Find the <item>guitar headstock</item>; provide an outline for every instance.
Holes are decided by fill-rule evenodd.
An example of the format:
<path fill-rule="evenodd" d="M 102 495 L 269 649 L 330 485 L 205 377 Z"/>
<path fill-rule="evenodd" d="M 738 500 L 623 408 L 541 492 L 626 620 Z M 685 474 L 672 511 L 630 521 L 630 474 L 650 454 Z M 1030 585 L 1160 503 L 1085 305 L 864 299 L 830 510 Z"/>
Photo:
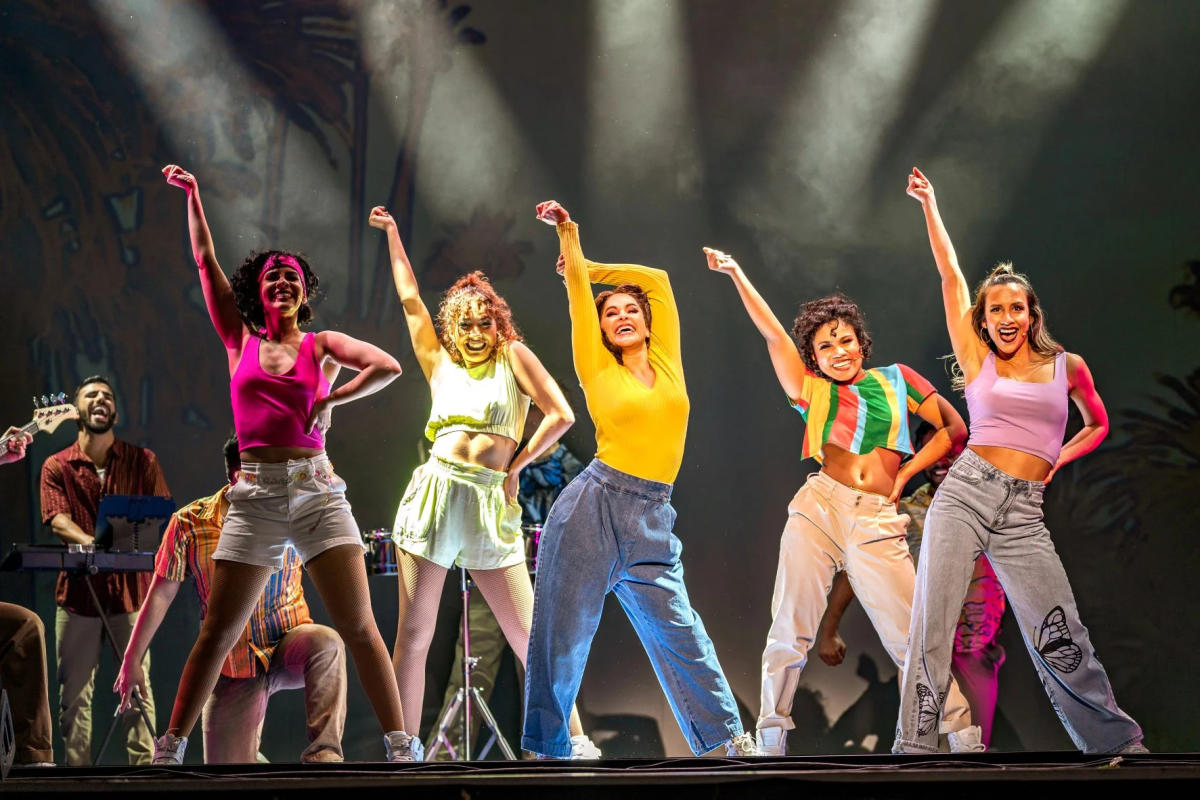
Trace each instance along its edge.
<path fill-rule="evenodd" d="M 35 407 L 32 422 L 36 424 L 38 429 L 48 434 L 54 432 L 63 421 L 79 419 L 78 408 L 72 403 L 66 402 L 65 392 L 60 394 L 49 396 L 43 395 L 39 402 L 38 398 L 34 398 Z"/>

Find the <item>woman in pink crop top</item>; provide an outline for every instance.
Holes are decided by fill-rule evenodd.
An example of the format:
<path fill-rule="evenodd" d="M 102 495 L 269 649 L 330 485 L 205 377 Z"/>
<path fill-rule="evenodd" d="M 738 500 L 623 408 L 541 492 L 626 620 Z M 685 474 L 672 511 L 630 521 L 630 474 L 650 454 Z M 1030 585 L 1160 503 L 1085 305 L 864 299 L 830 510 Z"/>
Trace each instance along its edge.
<path fill-rule="evenodd" d="M 393 664 L 406 714 L 419 720 L 425 688 L 425 667 L 447 570 L 455 565 L 467 568 L 497 620 L 515 656 L 524 666 L 532 623 L 533 589 L 526 563 L 517 495 L 521 470 L 549 449 L 575 421 L 564 395 L 532 350 L 520 338 L 509 307 L 480 271 L 461 277 L 446 293 L 437 314 L 437 326 L 420 296 L 417 281 L 392 216 L 381 206 L 371 209 L 368 224 L 386 233 L 397 294 L 401 300 L 415 355 L 430 386 L 434 408 L 427 434 L 433 441 L 428 461 L 416 469 L 401 500 L 392 536 L 397 545 L 399 610 Z M 583 731 L 578 712 L 573 710 L 570 722 L 573 758 L 600 758 L 600 752 Z M 545 416 L 523 447 L 518 447 L 526 405 L 531 400 Z"/>
<path fill-rule="evenodd" d="M 1028 279 L 1003 263 L 980 284 L 973 303 L 928 179 L 914 167 L 906 191 L 922 205 L 934 258 L 941 280 L 947 328 L 961 375 L 956 387 L 965 389 L 971 419 L 968 447 L 947 473 L 927 513 L 913 609 L 911 657 L 902 676 L 902 700 L 894 752 L 935 752 L 937 720 L 942 712 L 955 627 L 977 555 L 986 553 L 1007 594 L 1046 692 L 1075 745 L 1087 753 L 1144 752 L 1141 728 L 1115 704 L 1110 684 L 1078 615 L 1073 594 L 1041 514 L 1044 486 L 1062 465 L 1095 449 L 1108 432 L 1107 415 L 1088 368 L 1081 357 L 1063 351 L 1046 329 L 1044 313 Z M 1081 411 L 1083 428 L 1063 445 L 1068 399 Z"/>
<path fill-rule="evenodd" d="M 379 391 L 400 374 L 399 362 L 373 345 L 333 331 L 305 334 L 300 327 L 312 319 L 309 303 L 319 280 L 301 256 L 277 250 L 249 256 L 229 280 L 218 264 L 195 177 L 174 164 L 162 170 L 168 182 L 187 192 L 188 222 L 193 252 L 210 318 L 225 347 L 231 378 L 231 400 L 241 449 L 242 475 L 228 493 L 230 506 L 214 556 L 215 569 L 208 613 L 185 666 L 166 734 L 156 741 L 155 763 L 181 763 L 187 738 L 219 675 L 223 657 L 240 635 L 271 574 L 281 566 L 286 546 L 298 551 L 337 629 L 355 661 L 363 686 L 384 731 L 388 760 L 412 760 L 419 755 L 419 743 L 408 735 L 388 653 L 372 616 L 360 534 L 345 496 L 345 484 L 334 472 L 323 447 L 331 408 Z M 342 366 L 359 372 L 332 392 L 330 387 Z"/>
<path fill-rule="evenodd" d="M 908 481 L 965 440 L 965 425 L 956 410 L 921 375 L 902 365 L 864 369 L 873 344 L 858 306 L 840 293 L 803 304 L 790 336 L 734 259 L 721 251 L 705 248 L 709 268 L 730 276 L 753 323 L 765 339 L 776 375 L 790 402 L 804 417 L 806 428 L 804 453 L 821 461 L 821 471 L 810 476 L 791 501 L 782 535 L 772 605 L 772 622 L 762 660 L 762 680 L 757 735 L 763 755 L 786 756 L 786 732 L 794 727 L 789 711 L 812 644 L 832 629 L 853 597 L 858 595 L 891 659 L 902 669 L 908 657 L 909 618 L 916 570 L 905 542 L 909 517 L 897 511 L 896 500 Z M 942 730 L 954 752 L 983 749 L 965 697 L 952 682 Z M 906 424 L 910 410 L 935 427 L 937 433 L 914 454 Z M 901 465 L 904 453 L 913 456 Z"/>

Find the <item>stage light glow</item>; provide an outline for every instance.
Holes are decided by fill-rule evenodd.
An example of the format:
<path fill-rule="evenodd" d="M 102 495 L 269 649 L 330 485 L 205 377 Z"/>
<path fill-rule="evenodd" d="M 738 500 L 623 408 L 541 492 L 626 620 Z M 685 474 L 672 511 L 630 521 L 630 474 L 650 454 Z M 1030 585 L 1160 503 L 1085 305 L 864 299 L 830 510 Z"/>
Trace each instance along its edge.
<path fill-rule="evenodd" d="M 933 0 L 900 3 L 856 0 L 839 5 L 837 19 L 829 27 L 818 52 L 812 54 L 781 104 L 783 110 L 776 128 L 770 132 L 760 162 L 746 173 L 750 180 L 737 191 L 733 210 L 747 227 L 764 232 L 764 247 L 771 241 L 784 249 L 764 260 L 781 268 L 794 262 L 795 247 L 836 248 L 859 239 L 869 203 L 868 184 L 883 138 L 902 108 L 937 5 Z M 823 274 L 830 278 L 837 265 L 831 260 Z M 815 262 L 806 266 L 806 273 L 819 266 Z"/>
<path fill-rule="evenodd" d="M 372 108 L 384 114 L 397 142 L 416 158 L 416 196 L 433 217 L 444 222 L 464 222 L 477 208 L 512 208 L 514 198 L 525 198 L 528 214 L 551 184 L 540 156 L 529 146 L 514 115 L 484 65 L 479 48 L 454 45 L 456 32 L 436 3 L 373 3 L 358 9 L 364 59 L 373 76 Z"/>
<path fill-rule="evenodd" d="M 1016 193 L 1028 186 L 1026 179 L 1048 130 L 1053 126 L 1072 92 L 1116 30 L 1128 0 L 1026 0 L 1007 13 L 978 50 L 974 58 L 941 95 L 928 104 L 929 112 L 912 138 L 913 153 L 932 153 L 919 166 L 955 200 L 955 217 L 972 220 L 973 225 L 994 225 L 1016 200 Z M 946 130 L 977 130 L 974 136 L 947 136 Z M 1004 165 L 1001 171 L 988 172 L 989 166 Z"/>
<path fill-rule="evenodd" d="M 629 0 L 593 3 L 594 57 L 589 88 L 585 157 L 585 182 L 591 197 L 608 208 L 637 208 L 630 222 L 654 223 L 655 210 L 637 207 L 636 198 L 666 193 L 684 203 L 693 203 L 703 182 L 704 169 L 696 136 L 696 110 L 683 24 L 683 3 L 672 0 Z"/>

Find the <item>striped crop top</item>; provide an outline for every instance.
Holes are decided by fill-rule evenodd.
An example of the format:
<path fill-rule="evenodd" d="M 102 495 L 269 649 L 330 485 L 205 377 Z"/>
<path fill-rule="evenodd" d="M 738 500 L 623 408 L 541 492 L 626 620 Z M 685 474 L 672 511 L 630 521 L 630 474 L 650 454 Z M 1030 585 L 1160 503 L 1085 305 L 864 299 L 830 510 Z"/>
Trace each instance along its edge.
<path fill-rule="evenodd" d="M 893 364 L 889 366 L 867 369 L 855 383 L 839 384 L 807 371 L 800 398 L 791 404 L 804 418 L 806 425 L 801 458 L 814 458 L 823 462 L 822 447 L 828 442 L 857 455 L 863 455 L 879 447 L 911 455 L 913 452 L 907 414 L 914 411 L 936 390 L 928 380 L 905 365 Z"/>
<path fill-rule="evenodd" d="M 425 434 L 430 441 L 446 433 L 457 431 L 483 432 L 507 437 L 519 443 L 522 437 L 530 399 L 520 390 L 510 364 L 508 347 L 501 345 L 497 350 L 494 357 L 484 364 L 470 368 L 445 360 L 433 377 L 433 402 Z"/>

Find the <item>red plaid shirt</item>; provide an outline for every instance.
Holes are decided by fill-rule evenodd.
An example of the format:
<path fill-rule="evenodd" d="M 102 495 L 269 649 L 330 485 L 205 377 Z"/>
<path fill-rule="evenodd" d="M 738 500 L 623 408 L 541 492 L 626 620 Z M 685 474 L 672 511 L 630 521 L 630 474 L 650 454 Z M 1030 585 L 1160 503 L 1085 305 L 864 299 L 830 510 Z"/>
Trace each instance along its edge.
<path fill-rule="evenodd" d="M 270 578 L 263 596 L 256 605 L 248 624 L 222 664 L 222 674 L 231 678 L 248 678 L 268 670 L 273 652 L 285 633 L 300 625 L 312 622 L 302 588 L 302 563 L 296 551 L 289 547 L 286 551 L 283 567 Z M 180 582 L 190 574 L 194 579 L 203 618 L 207 612 L 214 567 L 212 555 L 216 548 L 224 518 L 222 503 L 229 486 L 211 496 L 195 501 L 176 512 L 169 522 L 155 559 L 155 574 L 165 579 Z"/>
<path fill-rule="evenodd" d="M 59 513 L 64 513 L 87 534 L 94 534 L 100 496 L 112 494 L 170 496 L 170 491 L 153 451 L 115 439 L 108 456 L 105 478 L 102 485 L 95 466 L 82 451 L 77 442 L 46 459 L 41 472 L 40 490 L 43 522 L 47 524 Z M 131 613 L 138 610 L 145 598 L 151 578 L 149 573 L 120 572 L 83 576 L 60 571 L 56 585 L 56 604 L 70 612 L 84 616 L 97 616 L 96 611 L 85 581 L 91 581 L 105 613 Z"/>

